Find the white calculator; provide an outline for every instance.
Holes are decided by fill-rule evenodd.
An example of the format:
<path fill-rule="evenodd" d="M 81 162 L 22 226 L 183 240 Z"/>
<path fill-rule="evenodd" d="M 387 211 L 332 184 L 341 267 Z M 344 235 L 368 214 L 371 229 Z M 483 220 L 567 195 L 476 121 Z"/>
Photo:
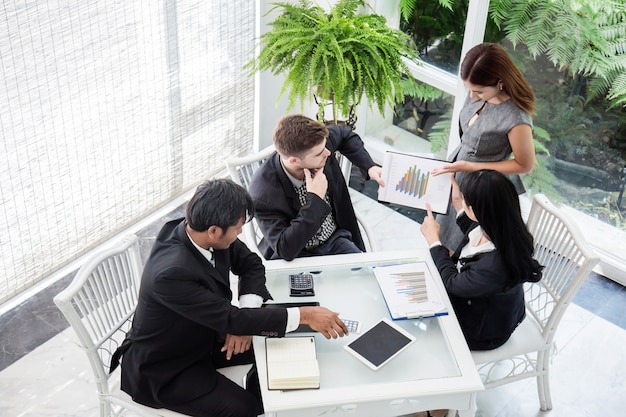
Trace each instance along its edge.
<path fill-rule="evenodd" d="M 359 321 L 348 319 L 343 319 L 342 317 L 341 321 L 342 320 L 348 329 L 349 334 L 359 334 L 361 331 L 361 324 Z"/>

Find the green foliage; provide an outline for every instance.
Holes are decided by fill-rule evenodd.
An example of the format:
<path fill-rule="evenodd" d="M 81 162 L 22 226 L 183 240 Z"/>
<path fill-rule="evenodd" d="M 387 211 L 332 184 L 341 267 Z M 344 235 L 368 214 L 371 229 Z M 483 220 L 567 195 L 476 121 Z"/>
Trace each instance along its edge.
<path fill-rule="evenodd" d="M 364 0 L 339 0 L 329 13 L 307 0 L 301 0 L 296 4 L 277 2 L 272 10 L 279 9 L 281 14 L 271 23 L 272 29 L 261 36 L 261 51 L 256 59 L 246 65 L 253 71 L 269 70 L 274 74 L 285 74 L 286 78 L 278 98 L 288 91 L 289 109 L 299 100 L 301 105 L 315 93 L 320 104 L 332 103 L 335 122 L 338 112 L 347 115 L 353 106 L 359 103 L 365 94 L 371 107 L 375 105 L 382 114 L 386 105 L 393 105 L 404 98 L 402 77 L 409 71 L 402 57 L 419 63 L 419 53 L 409 36 L 400 31 L 389 28 L 384 17 L 376 14 L 357 14 L 357 9 L 365 4 Z"/>
<path fill-rule="evenodd" d="M 453 6 L 454 0 L 400 0 L 400 10 L 403 18 L 401 22 L 401 29 L 412 37 L 421 52 L 425 54 L 435 41 L 449 43 L 451 48 L 456 48 L 460 54 L 462 39 L 466 17 L 467 5 L 470 0 L 456 0 L 457 5 Z"/>
<path fill-rule="evenodd" d="M 561 0 L 491 0 L 490 5 L 490 15 L 498 25 L 502 25 L 513 45 L 524 44 L 534 56 L 545 53 L 556 66 L 569 69 L 571 73 L 591 77 L 589 101 L 603 94 L 615 106 L 626 106 L 626 8 L 623 1 L 609 1 L 591 0 L 583 1 Z"/>
<path fill-rule="evenodd" d="M 440 98 L 444 96 L 444 91 L 437 88 L 429 84 L 420 82 L 415 82 L 415 80 L 411 78 L 405 78 L 403 81 L 403 90 L 405 95 L 418 98 L 422 100 L 434 100 Z"/>
<path fill-rule="evenodd" d="M 428 139 L 431 143 L 431 151 L 435 153 L 439 152 L 447 146 L 449 136 L 452 122 L 452 111 L 450 110 L 443 114 L 435 124 L 431 128 L 431 130 L 428 136 Z"/>
<path fill-rule="evenodd" d="M 423 0 L 400 0 L 399 6 L 402 17 L 405 21 L 409 21 L 414 15 L 415 11 L 419 9 L 418 2 L 423 4 Z M 453 11 L 452 5 L 454 2 L 454 0 L 438 0 L 438 5 L 433 1 L 429 3 L 435 5 L 436 9 L 442 10 L 438 6 L 442 8 L 448 9 L 449 11 Z M 435 16 L 431 14 L 430 16 Z"/>
<path fill-rule="evenodd" d="M 489 16 L 484 40 L 490 42 L 500 42 L 503 36 L 515 46 L 509 53 L 527 79 L 532 80 L 537 98 L 533 132 L 537 158 L 536 168 L 523 178 L 527 186 L 535 192 L 543 192 L 557 202 L 564 196 L 574 205 L 596 217 L 624 228 L 624 222 L 620 209 L 615 203 L 615 184 L 620 181 L 623 164 L 623 141 L 626 134 L 626 0 L 490 0 Z M 401 0 L 401 5 L 406 4 L 401 14 L 410 22 L 402 23 L 409 34 L 423 37 L 414 41 L 428 50 L 434 47 L 439 51 L 456 53 L 445 43 L 456 40 L 456 33 L 462 33 L 462 24 L 458 21 L 447 21 L 447 14 L 438 22 L 439 13 L 429 13 L 435 10 L 443 10 L 438 0 Z M 575 168 L 581 181 L 585 175 L 590 182 L 589 187 L 594 188 L 593 181 L 601 181 L 610 191 L 603 203 L 582 205 L 576 199 L 576 186 L 557 178 L 554 173 L 561 175 L 568 165 Z M 433 125 L 434 135 L 428 135 L 431 141 L 445 130 L 445 123 Z M 467 0 L 452 1 L 453 9 L 467 10 Z M 555 67 L 534 64 L 532 57 L 542 60 L 547 58 Z M 413 21 L 417 18 L 423 24 L 416 29 Z"/>
<path fill-rule="evenodd" d="M 550 155 L 550 153 L 548 149 L 544 143 L 550 142 L 551 138 L 549 132 L 542 128 L 538 126 L 534 126 L 533 131 L 534 137 L 533 139 L 536 152 L 541 154 Z"/>
<path fill-rule="evenodd" d="M 559 192 L 554 186 L 557 181 L 553 173 L 548 169 L 549 161 L 547 157 L 542 155 L 537 155 L 537 162 L 534 170 L 530 173 L 523 176 L 523 180 L 526 187 L 536 193 L 542 193 L 549 197 L 552 201 L 557 202 L 562 201 L 562 198 Z"/>
<path fill-rule="evenodd" d="M 623 0 L 491 0 L 489 6 L 489 19 L 485 36 L 486 41 L 497 42 L 500 38 L 499 31 L 492 29 L 494 25 L 505 31 L 506 37 L 513 45 L 524 44 L 534 57 L 545 53 L 557 67 L 568 68 L 571 73 L 590 77 L 588 101 L 604 95 L 614 106 L 626 106 L 626 8 Z M 402 28 L 413 37 L 421 50 L 425 50 L 436 41 L 449 42 L 461 37 L 468 0 L 400 0 L 400 9 L 403 17 Z"/>

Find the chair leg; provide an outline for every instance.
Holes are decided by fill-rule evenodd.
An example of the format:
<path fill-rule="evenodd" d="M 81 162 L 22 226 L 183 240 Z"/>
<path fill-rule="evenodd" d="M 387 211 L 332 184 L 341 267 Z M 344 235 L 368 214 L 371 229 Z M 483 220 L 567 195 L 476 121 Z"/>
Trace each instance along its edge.
<path fill-rule="evenodd" d="M 543 350 L 545 351 L 538 352 L 536 365 L 540 373 L 537 377 L 537 385 L 540 405 L 540 409 L 543 411 L 552 410 L 552 405 L 549 381 L 550 352 L 550 350 Z"/>
<path fill-rule="evenodd" d="M 99 397 L 98 400 L 100 404 L 99 403 L 100 413 L 100 417 L 108 417 L 112 414 L 111 411 L 111 405 L 109 401 L 105 400 L 101 397 Z"/>

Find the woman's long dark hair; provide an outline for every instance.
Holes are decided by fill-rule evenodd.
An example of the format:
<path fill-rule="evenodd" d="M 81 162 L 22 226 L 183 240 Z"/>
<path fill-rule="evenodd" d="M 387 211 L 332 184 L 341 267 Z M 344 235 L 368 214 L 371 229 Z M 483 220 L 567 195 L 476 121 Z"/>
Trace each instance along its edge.
<path fill-rule="evenodd" d="M 522 219 L 518 195 L 514 185 L 506 176 L 496 170 L 481 170 L 466 173 L 460 188 L 467 206 L 471 206 L 478 222 L 503 258 L 510 272 L 510 286 L 531 280 L 543 269 L 533 258 L 534 246 L 534 239 Z"/>

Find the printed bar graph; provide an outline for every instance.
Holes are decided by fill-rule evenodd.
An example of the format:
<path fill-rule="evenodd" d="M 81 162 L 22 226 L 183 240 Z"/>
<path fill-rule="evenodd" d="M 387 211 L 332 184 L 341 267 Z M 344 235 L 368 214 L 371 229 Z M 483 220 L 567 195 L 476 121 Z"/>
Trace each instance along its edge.
<path fill-rule="evenodd" d="M 438 316 L 447 314 L 447 309 L 440 292 L 425 261 L 419 261 L 405 264 L 389 265 L 375 268 L 374 273 L 383 295 L 391 316 L 393 320 L 404 319 L 409 319 Z"/>
<path fill-rule="evenodd" d="M 382 178 L 387 185 L 378 189 L 378 200 L 425 210 L 427 202 L 434 213 L 447 213 L 449 204 L 451 188 L 451 173 L 446 173 L 434 175 L 433 171 L 445 166 L 447 162 L 417 155 L 386 151 L 383 166 Z"/>
<path fill-rule="evenodd" d="M 396 191 L 402 192 L 413 197 L 422 198 L 426 193 L 430 176 L 430 172 L 424 172 L 416 166 L 411 166 L 406 172 L 397 184 L 396 187 Z"/>
<path fill-rule="evenodd" d="M 397 294 L 401 295 L 410 303 L 420 303 L 428 300 L 428 296 L 425 273 L 423 272 L 410 272 L 406 273 L 401 273 L 389 274 L 394 280 L 395 289 Z"/>

